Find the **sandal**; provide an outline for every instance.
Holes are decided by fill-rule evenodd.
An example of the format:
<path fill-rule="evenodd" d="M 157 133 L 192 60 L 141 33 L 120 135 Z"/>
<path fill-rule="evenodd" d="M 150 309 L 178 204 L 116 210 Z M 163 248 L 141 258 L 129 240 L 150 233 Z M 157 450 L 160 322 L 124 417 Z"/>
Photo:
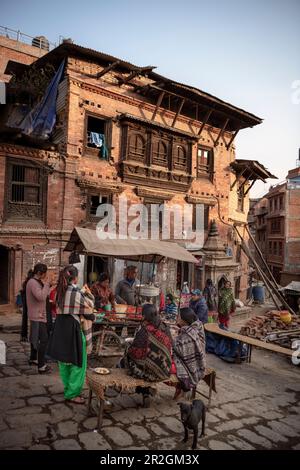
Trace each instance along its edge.
<path fill-rule="evenodd" d="M 79 404 L 83 404 L 85 403 L 85 399 L 82 397 L 78 396 L 71 399 L 68 399 L 67 401 L 72 403 Z"/>

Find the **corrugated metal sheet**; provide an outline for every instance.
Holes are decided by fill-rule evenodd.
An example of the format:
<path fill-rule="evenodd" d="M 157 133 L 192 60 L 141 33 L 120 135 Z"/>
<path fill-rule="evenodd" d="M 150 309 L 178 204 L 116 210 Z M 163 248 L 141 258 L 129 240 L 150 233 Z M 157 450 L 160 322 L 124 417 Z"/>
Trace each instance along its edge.
<path fill-rule="evenodd" d="M 65 78 L 59 85 L 58 90 L 58 94 L 56 104 L 56 112 L 58 113 L 62 111 L 65 107 L 66 106 L 66 102 L 68 87 L 67 78 Z"/>

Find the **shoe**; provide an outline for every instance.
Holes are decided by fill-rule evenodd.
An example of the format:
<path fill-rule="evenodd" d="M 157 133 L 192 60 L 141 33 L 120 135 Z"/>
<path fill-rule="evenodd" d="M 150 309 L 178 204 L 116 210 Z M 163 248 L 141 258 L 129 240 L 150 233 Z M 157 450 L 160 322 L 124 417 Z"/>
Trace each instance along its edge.
<path fill-rule="evenodd" d="M 38 361 L 37 360 L 33 360 L 29 359 L 28 363 L 30 364 L 28 365 L 38 365 Z"/>
<path fill-rule="evenodd" d="M 38 369 L 38 373 L 41 374 L 47 374 L 51 373 L 52 370 L 50 366 L 46 365 L 47 366 L 43 366 L 43 367 Z"/>

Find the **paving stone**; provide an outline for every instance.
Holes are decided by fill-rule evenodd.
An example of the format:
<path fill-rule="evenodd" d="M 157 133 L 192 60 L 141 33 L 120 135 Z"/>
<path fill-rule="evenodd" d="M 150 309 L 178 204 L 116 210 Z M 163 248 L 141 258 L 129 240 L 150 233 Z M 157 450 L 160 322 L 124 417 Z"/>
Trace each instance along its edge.
<path fill-rule="evenodd" d="M 236 417 L 243 417 L 245 414 L 245 412 L 238 408 L 235 403 L 233 404 L 229 403 L 222 405 L 222 411 L 223 411 Z"/>
<path fill-rule="evenodd" d="M 42 408 L 39 406 L 24 406 L 26 407 L 11 410 L 7 411 L 7 413 L 6 414 L 11 416 L 22 415 L 33 414 L 42 412 Z"/>
<path fill-rule="evenodd" d="M 266 424 L 269 426 L 269 427 L 280 434 L 282 434 L 287 437 L 297 437 L 298 433 L 299 435 L 298 431 L 291 427 L 280 421 L 271 421 Z"/>
<path fill-rule="evenodd" d="M 148 429 L 154 433 L 155 435 L 160 436 L 165 436 L 169 434 L 169 433 L 160 426 L 158 424 L 154 423 L 150 423 L 149 426 L 147 423 L 147 429 Z"/>
<path fill-rule="evenodd" d="M 77 441 L 73 439 L 60 439 L 62 440 L 57 440 L 53 445 L 56 450 L 81 450 L 81 448 Z"/>
<path fill-rule="evenodd" d="M 171 432 L 176 433 L 182 433 L 183 431 L 183 427 L 182 422 L 177 419 L 172 417 L 166 416 L 168 417 L 160 417 L 158 421 L 163 425 L 168 428 Z"/>
<path fill-rule="evenodd" d="M 230 431 L 238 429 L 244 426 L 241 420 L 232 420 L 223 423 L 217 426 L 216 425 L 216 430 L 221 433 L 222 432 L 226 431 Z"/>
<path fill-rule="evenodd" d="M 226 438 L 227 441 L 231 443 L 229 444 L 240 450 L 255 450 L 255 449 L 252 445 L 247 442 L 237 438 L 236 436 L 232 435 L 227 435 Z"/>
<path fill-rule="evenodd" d="M 65 401 L 63 393 L 61 394 L 56 394 L 58 395 L 53 394 L 52 397 L 55 402 L 63 402 Z"/>
<path fill-rule="evenodd" d="M 91 430 L 93 430 L 97 428 L 97 417 L 92 417 L 87 419 L 82 423 L 85 428 Z M 102 426 L 109 426 L 113 424 L 111 420 L 107 419 L 104 418 L 103 421 Z"/>
<path fill-rule="evenodd" d="M 38 405 L 42 406 L 47 405 L 53 403 L 53 401 L 50 397 L 44 396 L 41 396 L 37 397 L 33 397 L 28 399 L 28 404 L 31 405 Z"/>
<path fill-rule="evenodd" d="M 39 451 L 44 450 L 51 450 L 50 446 L 45 445 L 41 444 L 37 444 L 29 448 L 29 450 L 35 450 Z"/>
<path fill-rule="evenodd" d="M 259 426 L 255 426 L 255 430 L 260 434 L 269 439 L 273 442 L 277 443 L 280 442 L 287 442 L 288 439 L 284 436 L 267 427 L 262 425 L 257 425 Z"/>
<path fill-rule="evenodd" d="M 149 450 L 149 448 L 144 446 L 137 447 L 131 446 L 129 447 L 124 448 L 124 450 Z"/>
<path fill-rule="evenodd" d="M 145 441 L 150 439 L 151 437 L 148 431 L 144 427 L 136 425 L 132 425 L 127 429 L 130 434 L 131 434 L 140 440 Z"/>
<path fill-rule="evenodd" d="M 78 423 L 77 423 L 73 421 L 63 421 L 58 424 L 58 433 L 63 437 L 65 437 L 78 434 L 77 433 L 78 427 Z"/>
<path fill-rule="evenodd" d="M 300 443 L 292 447 L 293 450 L 300 450 Z"/>
<path fill-rule="evenodd" d="M 50 422 L 51 417 L 50 414 L 46 413 L 39 413 L 37 414 L 19 414 L 14 416 L 12 415 L 8 415 L 6 416 L 6 420 L 8 423 L 10 427 L 31 427 L 32 425 Z"/>
<path fill-rule="evenodd" d="M 238 435 L 239 437 L 243 437 L 244 438 L 253 444 L 257 446 L 263 447 L 269 449 L 273 448 L 272 447 L 272 442 L 271 442 L 267 439 L 266 438 L 259 435 L 250 430 L 246 429 L 241 429 L 243 430 L 239 430 Z"/>
<path fill-rule="evenodd" d="M 261 419 L 261 417 L 253 416 L 246 418 L 242 418 L 242 420 L 241 420 L 244 425 L 250 425 L 257 424 Z"/>
<path fill-rule="evenodd" d="M 285 417 L 281 419 L 280 418 L 280 422 L 287 424 L 287 425 L 292 427 L 300 433 L 300 416 L 294 415 L 289 415 Z"/>
<path fill-rule="evenodd" d="M 143 421 L 144 417 L 142 414 L 142 408 L 141 410 L 131 409 L 129 414 L 127 410 L 123 410 L 111 413 L 111 417 L 117 422 L 119 422 L 127 425 L 128 424 L 135 423 Z"/>
<path fill-rule="evenodd" d="M 8 398 L 1 398 L 0 401 L 0 410 L 6 411 L 7 410 L 12 409 L 26 407 L 25 402 L 23 399 L 15 398 L 10 399 Z"/>
<path fill-rule="evenodd" d="M 12 429 L 14 430 L 10 430 L 2 431 L 0 434 L 0 448 L 3 449 L 8 449 L 12 447 L 16 448 L 17 447 L 26 447 L 31 445 L 31 439 L 32 439 L 30 430 L 28 429 L 18 429 L 20 430 Z"/>
<path fill-rule="evenodd" d="M 73 415 L 73 409 L 69 408 L 67 404 L 56 404 L 50 407 L 51 417 L 51 422 L 58 422 L 70 419 Z M 82 405 L 78 405 L 76 406 L 80 406 Z"/>
<path fill-rule="evenodd" d="M 124 395 L 122 394 L 114 399 L 114 405 L 115 403 L 124 409 L 135 408 L 138 406 L 138 403 L 142 403 L 142 401 L 140 400 L 134 401 L 136 400 L 132 397 L 128 395 Z"/>
<path fill-rule="evenodd" d="M 224 420 L 228 419 L 228 415 L 223 411 L 219 409 L 215 408 L 213 409 L 212 409 L 211 413 L 212 415 Z"/>
<path fill-rule="evenodd" d="M 274 420 L 279 419 L 284 417 L 284 415 L 283 414 L 278 412 L 279 411 L 268 411 L 264 413 L 262 417 L 266 420 Z"/>
<path fill-rule="evenodd" d="M 78 437 L 80 441 L 83 445 L 86 450 L 110 450 L 111 448 L 110 444 L 106 441 L 102 434 L 103 433 L 99 434 L 98 432 L 87 432 L 83 433 L 80 433 Z"/>
<path fill-rule="evenodd" d="M 210 440 L 208 443 L 208 447 L 212 450 L 234 450 L 234 447 L 222 441 L 216 440 Z"/>
<path fill-rule="evenodd" d="M 175 403 L 171 405 L 169 405 L 165 402 L 164 402 L 160 404 L 159 405 L 155 404 L 155 407 L 158 413 L 158 416 L 165 416 L 163 415 L 170 416 L 179 416 L 180 414 L 179 408 L 177 404 L 178 403 Z"/>
<path fill-rule="evenodd" d="M 208 412 L 206 414 L 206 422 L 209 424 L 213 424 L 218 423 L 220 422 L 220 418 L 215 416 Z"/>
<path fill-rule="evenodd" d="M 164 438 L 159 440 L 152 443 L 151 448 L 153 450 L 172 450 L 180 448 L 186 448 L 186 447 L 182 442 L 175 438 Z"/>
<path fill-rule="evenodd" d="M 122 429 L 118 427 L 114 426 L 115 427 L 107 427 L 103 429 L 103 431 L 104 435 L 108 438 L 118 447 L 127 447 L 134 443 L 130 435 Z"/>
<path fill-rule="evenodd" d="M 47 437 L 48 433 L 48 428 L 46 423 L 44 424 L 35 424 L 31 427 L 33 440 L 35 442 L 39 440 Z"/>

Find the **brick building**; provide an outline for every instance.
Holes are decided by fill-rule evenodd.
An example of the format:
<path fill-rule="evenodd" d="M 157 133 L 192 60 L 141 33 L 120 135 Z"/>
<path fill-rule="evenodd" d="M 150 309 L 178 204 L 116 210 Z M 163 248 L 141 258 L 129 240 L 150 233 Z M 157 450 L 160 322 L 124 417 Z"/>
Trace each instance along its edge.
<path fill-rule="evenodd" d="M 139 67 L 111 56 L 70 43 L 64 43 L 38 59 L 33 66 L 16 64 L 14 56 L 8 63 L 4 73 L 13 74 L 17 81 L 8 86 L 7 103 L 0 117 L 1 132 L 0 153 L 0 241 L 1 263 L 0 280 L 2 301 L 12 301 L 28 269 L 37 261 L 44 261 L 53 269 L 58 269 L 67 259 L 63 249 L 74 226 L 95 227 L 97 222 L 96 211 L 99 203 L 112 202 L 117 209 L 121 196 L 125 195 L 131 203 L 155 203 L 204 205 L 206 239 L 209 221 L 216 219 L 220 247 L 232 261 L 232 269 L 225 274 L 235 283 L 236 294 L 245 297 L 248 282 L 248 262 L 242 253 L 232 229 L 232 224 L 237 224 L 242 232 L 247 219 L 249 200 L 248 190 L 257 179 L 269 178 L 270 174 L 257 162 L 253 171 L 247 173 L 243 161 L 235 159 L 234 139 L 240 129 L 254 126 L 261 123 L 260 118 L 193 87 L 182 84 L 157 74 L 152 67 Z M 64 74 L 59 85 L 56 103 L 56 124 L 49 140 L 43 141 L 37 137 L 25 135 L 10 123 L 19 115 L 21 105 L 26 106 L 34 101 L 30 88 L 22 89 L 24 72 L 33 83 L 36 71 L 43 71 L 49 65 L 56 70 L 64 59 Z M 198 253 L 202 262 L 195 268 L 169 260 L 161 265 L 157 274 L 164 287 L 174 287 L 184 280 L 189 280 L 191 284 L 203 286 L 205 278 L 205 248 Z M 87 257 L 81 260 L 84 274 L 105 269 L 122 273 L 122 267 L 106 260 Z M 219 270 L 214 270 L 216 283 L 223 276 L 222 263 Z"/>
<path fill-rule="evenodd" d="M 294 280 L 300 281 L 300 168 L 298 167 L 288 172 L 286 181 L 270 188 L 267 194 L 255 204 L 254 208 L 255 228 L 255 238 L 277 282 L 283 286 Z"/>

